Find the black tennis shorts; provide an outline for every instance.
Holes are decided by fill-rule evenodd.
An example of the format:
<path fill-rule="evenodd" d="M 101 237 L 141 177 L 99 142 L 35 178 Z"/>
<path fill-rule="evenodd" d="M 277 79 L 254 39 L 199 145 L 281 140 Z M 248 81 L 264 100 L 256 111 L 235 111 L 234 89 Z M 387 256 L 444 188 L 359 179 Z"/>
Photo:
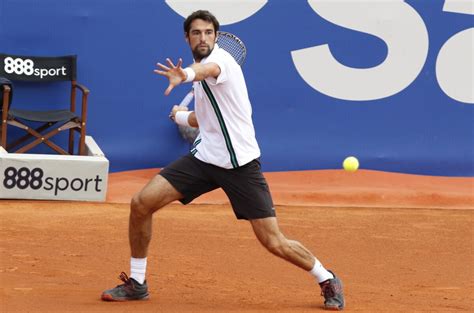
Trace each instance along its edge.
<path fill-rule="evenodd" d="M 235 215 L 239 219 L 244 219 L 249 220 L 270 217 L 275 217 L 275 212 L 271 196 L 268 185 L 261 171 L 261 166 L 258 158 L 240 167 L 233 169 L 225 169 L 203 162 L 196 158 L 192 154 L 188 154 L 175 161 L 161 170 L 159 174 L 169 181 L 173 187 L 177 189 L 184 197 L 180 201 L 184 204 L 188 204 L 194 199 L 203 194 L 221 187 L 229 198 Z"/>

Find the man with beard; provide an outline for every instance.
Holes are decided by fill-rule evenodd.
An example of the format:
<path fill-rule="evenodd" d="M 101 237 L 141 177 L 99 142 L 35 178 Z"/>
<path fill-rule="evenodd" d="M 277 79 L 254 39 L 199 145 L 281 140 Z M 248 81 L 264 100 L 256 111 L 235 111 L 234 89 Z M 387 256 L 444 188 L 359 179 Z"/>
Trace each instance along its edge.
<path fill-rule="evenodd" d="M 149 297 L 145 276 L 148 250 L 152 232 L 152 214 L 171 202 L 177 200 L 187 204 L 197 197 L 217 188 L 222 188 L 228 196 L 236 218 L 249 221 L 257 238 L 266 249 L 275 255 L 307 271 L 315 277 L 321 288 L 325 301 L 325 309 L 340 310 L 345 306 L 341 280 L 325 268 L 301 243 L 286 238 L 279 229 L 268 185 L 261 171 L 259 158 L 260 150 L 256 139 L 251 115 L 252 111 L 242 70 L 232 56 L 215 43 L 219 24 L 216 18 L 208 11 L 196 11 L 187 18 L 184 23 L 185 38 L 192 51 L 195 63 L 183 69 L 181 58 L 176 65 L 169 58 L 166 65 L 158 63 L 158 68 L 155 72 L 169 79 L 169 84 L 164 95 L 169 95 L 173 88 L 183 83 L 193 83 L 195 95 L 195 111 L 191 112 L 174 105 L 169 117 L 179 125 L 199 127 L 200 131 L 189 154 L 180 158 L 163 169 L 132 199 L 129 226 L 129 238 L 131 249 L 131 272 L 130 279 L 124 272 L 120 276 L 124 284 L 103 292 L 102 299 L 108 301 L 144 300 Z"/>

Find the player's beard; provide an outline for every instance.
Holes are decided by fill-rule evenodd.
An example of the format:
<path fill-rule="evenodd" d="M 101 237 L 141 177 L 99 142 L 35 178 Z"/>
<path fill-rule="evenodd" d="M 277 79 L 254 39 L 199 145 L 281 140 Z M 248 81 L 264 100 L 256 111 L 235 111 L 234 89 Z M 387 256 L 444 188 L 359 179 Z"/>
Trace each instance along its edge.
<path fill-rule="evenodd" d="M 195 60 L 199 61 L 205 58 L 211 54 L 212 50 L 210 46 L 208 45 L 206 45 L 207 49 L 203 49 L 203 47 L 199 45 L 191 52 L 193 52 L 193 56 Z"/>

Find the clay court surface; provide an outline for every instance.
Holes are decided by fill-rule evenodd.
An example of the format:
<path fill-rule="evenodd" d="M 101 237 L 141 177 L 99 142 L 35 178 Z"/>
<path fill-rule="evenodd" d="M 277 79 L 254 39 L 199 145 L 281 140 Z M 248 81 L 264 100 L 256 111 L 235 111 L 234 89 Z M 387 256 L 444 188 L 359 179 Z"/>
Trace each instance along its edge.
<path fill-rule="evenodd" d="M 128 223 L 128 202 L 133 193 L 141 188 L 157 170 L 146 170 L 110 174 L 107 203 L 0 200 L 0 312 L 302 312 L 322 312 L 322 298 L 312 277 L 303 271 L 269 254 L 257 242 L 248 223 L 236 220 L 222 192 L 214 192 L 187 206 L 172 204 L 155 215 L 153 236 L 148 263 L 148 278 L 151 300 L 131 303 L 106 303 L 99 300 L 101 292 L 120 283 L 116 276 L 122 271 L 129 272 Z M 474 306 L 474 179 L 434 177 L 365 171 L 350 173 L 335 170 L 266 174 L 273 193 L 280 225 L 287 237 L 299 240 L 317 255 L 320 260 L 344 280 L 347 304 L 346 312 L 474 312 Z"/>

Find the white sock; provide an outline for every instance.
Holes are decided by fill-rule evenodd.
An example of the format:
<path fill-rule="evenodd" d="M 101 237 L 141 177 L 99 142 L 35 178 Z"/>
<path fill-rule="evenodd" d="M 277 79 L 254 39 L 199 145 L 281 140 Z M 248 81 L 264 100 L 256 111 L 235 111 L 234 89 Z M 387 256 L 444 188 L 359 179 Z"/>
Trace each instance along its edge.
<path fill-rule="evenodd" d="M 319 283 L 326 281 L 326 280 L 334 278 L 334 276 L 327 270 L 323 267 L 319 260 L 315 258 L 315 263 L 313 269 L 308 272 L 313 275 Z"/>
<path fill-rule="evenodd" d="M 131 264 L 131 271 L 130 278 L 132 278 L 138 282 L 138 283 L 143 284 L 145 280 L 146 269 L 147 263 L 147 258 L 135 258 L 131 257 L 130 266 Z"/>

